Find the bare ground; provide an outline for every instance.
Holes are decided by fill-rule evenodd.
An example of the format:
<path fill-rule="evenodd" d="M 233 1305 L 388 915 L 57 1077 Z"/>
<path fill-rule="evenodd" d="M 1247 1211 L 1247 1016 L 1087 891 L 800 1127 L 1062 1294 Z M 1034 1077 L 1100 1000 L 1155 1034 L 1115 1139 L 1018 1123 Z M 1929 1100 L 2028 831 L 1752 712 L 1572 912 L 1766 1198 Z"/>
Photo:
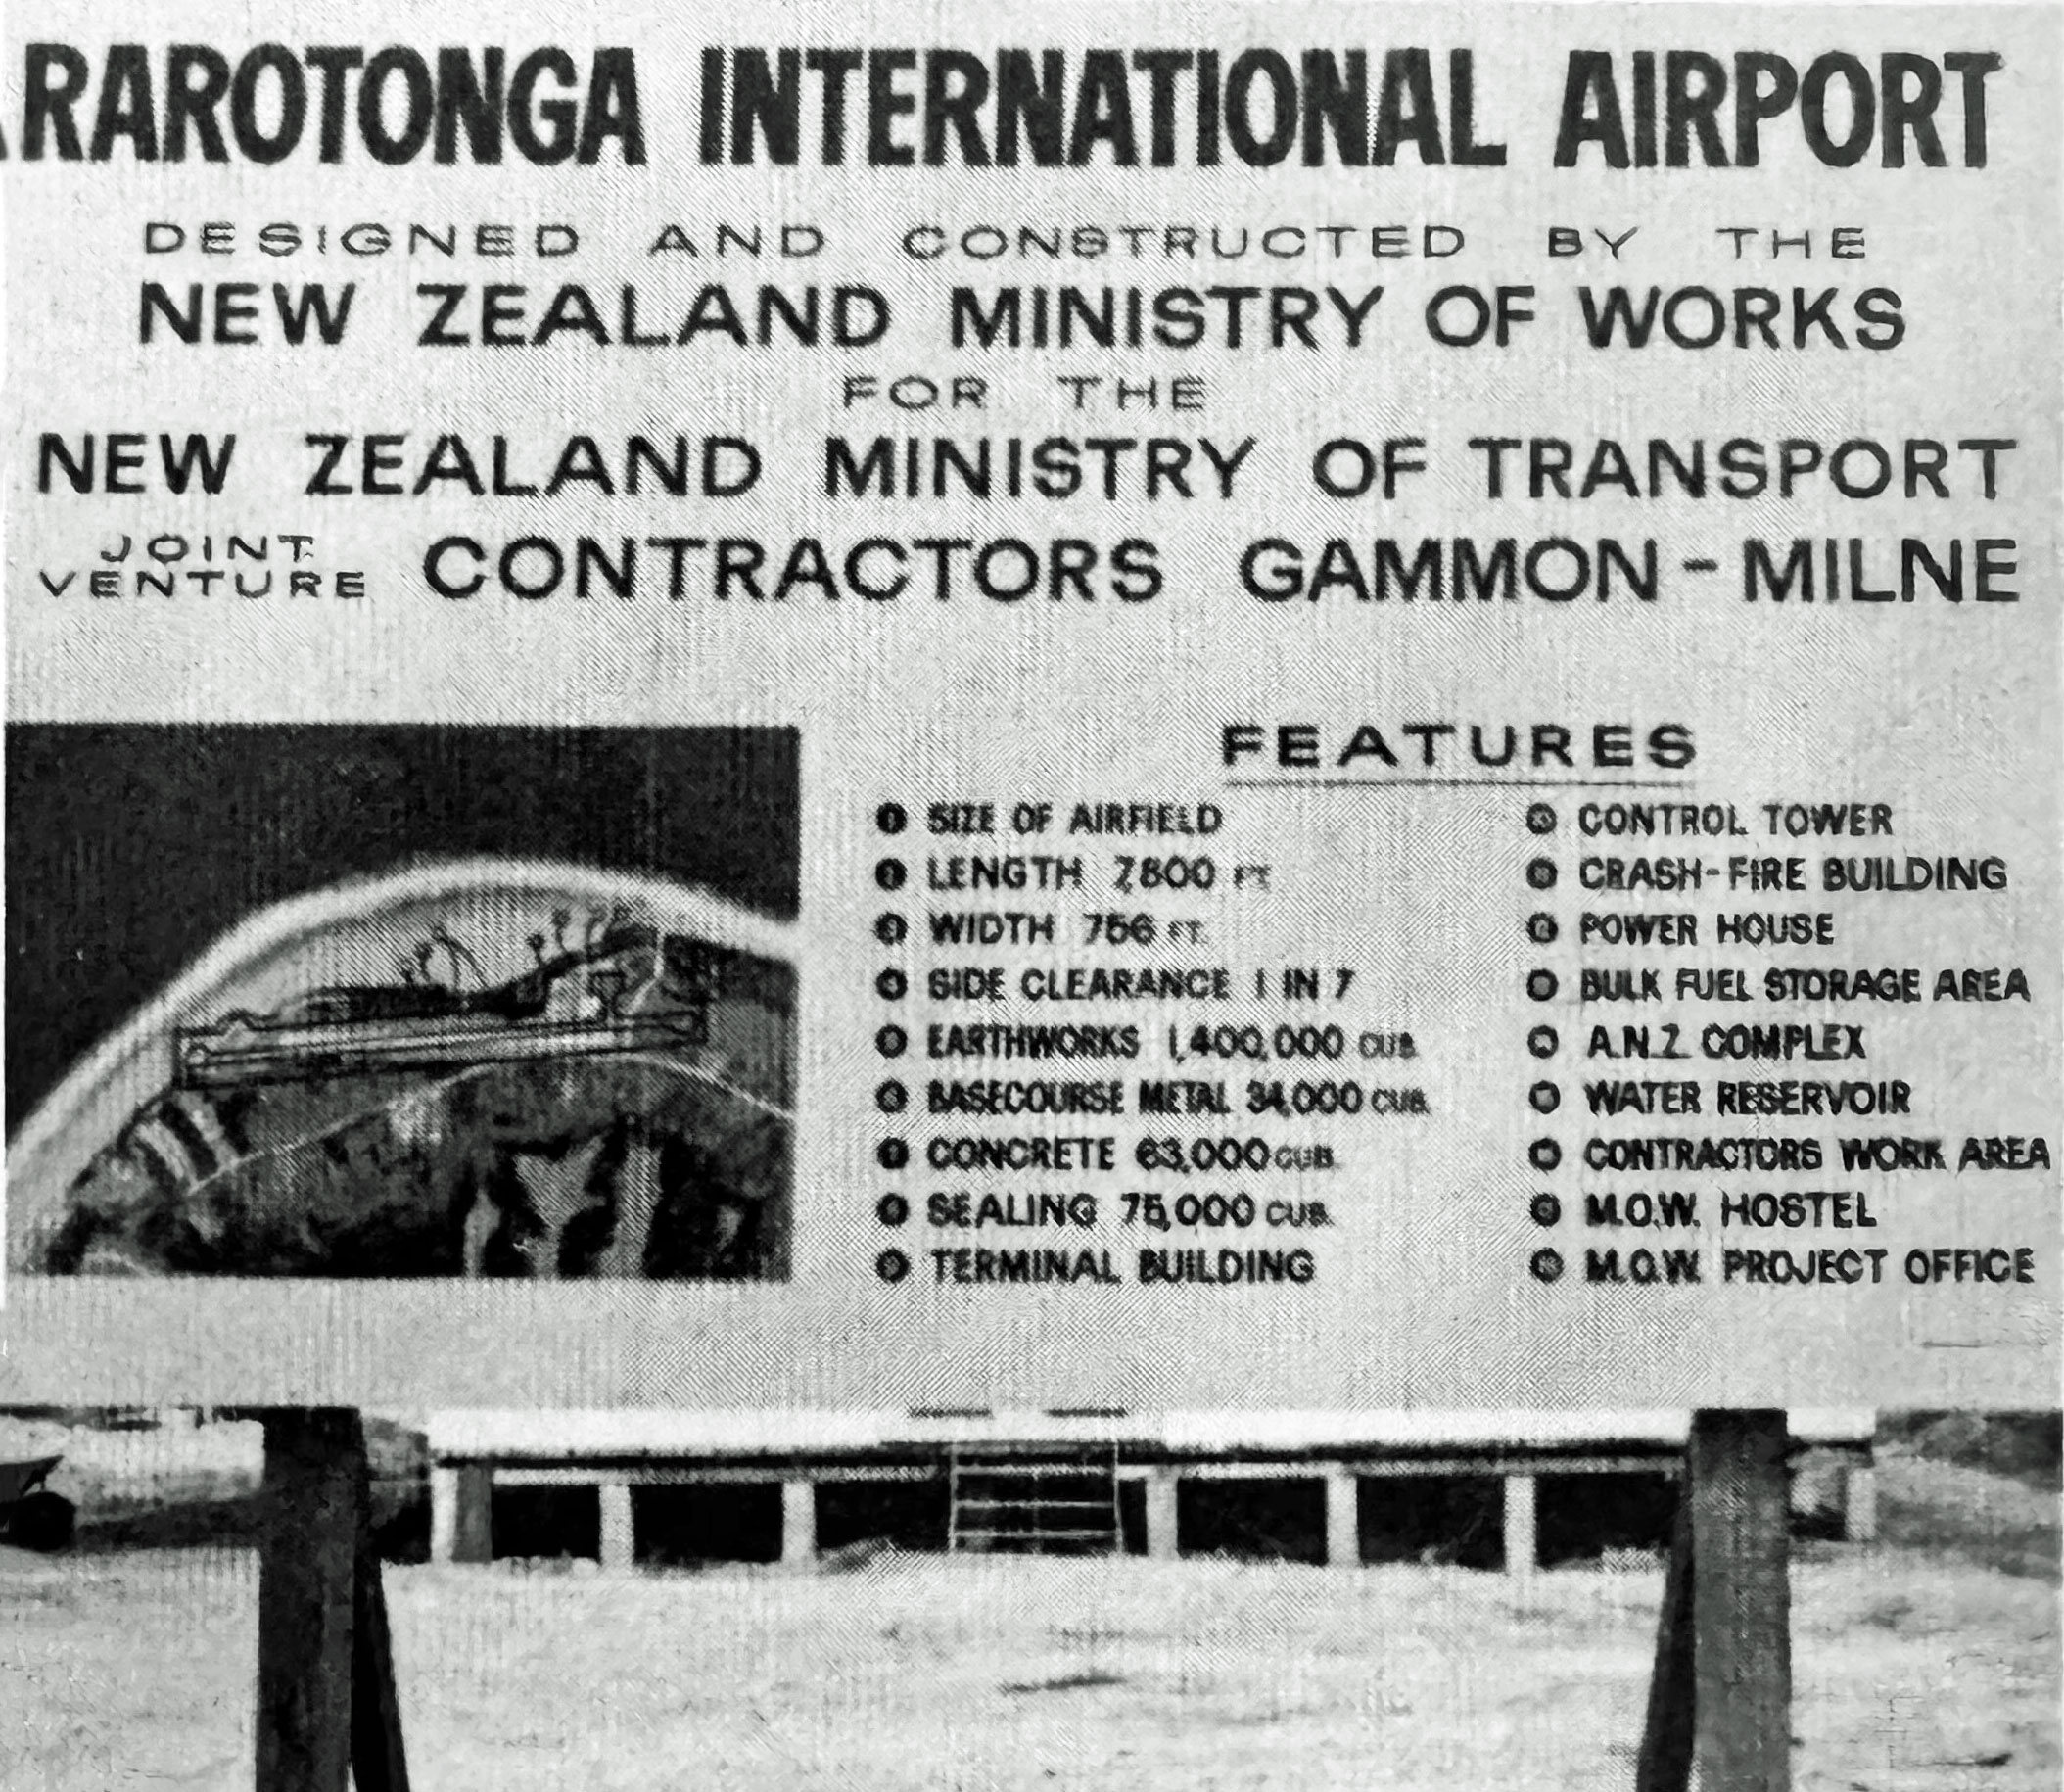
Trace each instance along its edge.
<path fill-rule="evenodd" d="M 1426 1788 L 1429 1792 L 1630 1785 L 1661 1575 L 1557 1570 L 1521 1590 L 1501 1577 L 1441 1568 L 1323 1569 L 1212 1562 L 956 1560 L 888 1554 L 851 1573 L 634 1575 L 433 1567 L 387 1570 L 413 1775 L 426 1792 L 715 1788 Z M 1815 1552 L 1794 1567 L 1796 1784 L 1805 1792 L 2046 1792 L 2060 1780 L 2058 1598 L 2053 1576 L 2003 1573 L 1960 1551 L 1895 1544 Z M 42 1559 L 0 1551 L 0 1787 L 248 1787 L 256 1571 L 248 1551 L 193 1548 Z"/>

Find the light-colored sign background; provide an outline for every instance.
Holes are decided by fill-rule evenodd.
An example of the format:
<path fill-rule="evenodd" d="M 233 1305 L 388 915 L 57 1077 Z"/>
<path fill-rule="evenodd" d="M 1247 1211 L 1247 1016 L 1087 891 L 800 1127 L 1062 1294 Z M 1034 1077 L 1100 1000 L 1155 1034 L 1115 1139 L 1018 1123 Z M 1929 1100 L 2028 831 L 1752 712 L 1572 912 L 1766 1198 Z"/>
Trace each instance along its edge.
<path fill-rule="evenodd" d="M 1773 1015 L 1868 1021 L 1873 1073 L 1915 1085 L 1918 1134 L 2058 1133 L 2057 27 L 2043 12 L 1132 8 L 1103 14 L 945 8 L 905 16 L 738 9 L 700 26 L 649 9 L 517 27 L 506 9 L 365 7 L 264 22 L 284 41 L 633 45 L 651 160 L 643 168 L 319 165 L 7 164 L 8 700 L 15 719 L 773 723 L 804 731 L 802 1028 L 794 1280 L 764 1288 L 12 1283 L 0 1397 L 82 1400 L 1268 1406 L 2046 1402 L 2056 1379 L 2056 1181 L 2051 1175 L 1873 1178 L 1889 1245 L 2036 1245 L 2040 1282 L 2010 1291 L 1541 1288 L 1525 1275 L 1527 1108 L 1523 795 L 1502 789 L 1229 791 L 1216 747 L 1224 722 L 1687 724 L 1700 750 L 1683 787 L 1699 800 L 1890 802 L 1898 834 L 1843 850 L 2001 855 L 2012 880 L 1999 897 L 1848 899 L 1835 952 L 1670 954 L 1662 962 L 2027 967 L 2032 1006 Z M 1274 897 L 1211 910 L 1216 963 L 1354 965 L 1360 1022 L 1411 1028 L 1434 1118 L 1353 1135 L 1348 1170 L 1319 1187 L 1347 1216 L 1308 1288 L 1001 1290 L 876 1282 L 874 805 L 946 798 L 1221 800 L 1243 848 L 1278 868 Z M 1049 170 L 705 168 L 694 160 L 693 58 L 718 35 L 730 42 L 1473 47 L 1480 135 L 1510 145 L 1506 167 Z M 1576 48 L 1823 51 L 1997 49 L 1986 169 L 1824 168 L 1773 124 L 1759 170 L 1552 168 L 1564 57 Z M 1191 284 L 1197 271 L 1164 259 L 913 262 L 897 247 L 911 226 L 1452 224 L 1468 241 L 1452 259 L 1244 261 L 1232 279 L 1386 288 L 1365 350 L 955 353 L 945 343 L 953 283 Z M 684 600 L 437 598 L 416 571 L 433 539 L 631 535 L 1151 537 L 1168 577 L 1152 603 L 718 602 L 692 588 Z M 1845 500 L 1816 480 L 1794 500 L 1486 500 L 1470 436 L 2015 438 L 1996 501 L 1951 500 Z M 417 348 L 417 280 L 581 280 L 681 300 L 704 280 L 873 283 L 896 308 L 889 339 L 866 352 Z M 555 448 L 568 432 L 746 435 L 767 454 L 762 488 L 743 501 L 310 499 L 305 431 L 445 433 Z M 1149 433 L 1258 439 L 1236 502 L 830 502 L 819 495 L 821 437 L 934 430 L 1009 435 Z M 1656 535 L 1667 574 L 1656 604 L 1257 604 L 1237 579 L 1248 540 Z M 1590 351 L 1574 289 L 1626 283 L 1897 288 L 1908 330 L 1898 350 Z M 1777 608 L 1674 570 L 1702 554 L 1733 569 L 1745 537 L 2015 537 L 2022 602 Z M 51 599 L 35 582 L 130 533 L 309 533 L 323 564 L 367 571 L 358 603 Z M 137 344 L 142 280 L 355 280 L 353 323 L 337 349 Z M 36 494 L 39 432 L 230 430 L 241 438 L 230 490 L 215 500 Z M 550 263 L 256 255 L 258 226 L 570 221 L 582 249 Z M 1315 493 L 1309 455 L 1339 435 L 1426 437 L 1430 470 L 1386 505 Z M 1537 317 L 1510 349 L 1431 346 L 1420 311 L 1449 282 L 1534 286 Z M 842 377 L 979 373 L 991 404 L 949 423 L 840 403 Z M 1075 413 L 1056 380 L 1067 371 L 1206 381 L 1200 414 Z M 822 256 L 786 265 L 708 257 L 716 223 L 821 228 Z M 151 219 L 237 224 L 233 257 L 143 254 Z M 253 41 L 248 12 L 163 9 L 148 40 Z M 1812 233 L 1813 259 L 1733 258 L 1720 226 Z M 33 28 L 91 48 L 144 27 L 56 6 Z M 1549 227 L 1638 232 L 1620 258 L 1549 259 Z M 14 14 L 3 65 L 12 150 L 26 20 Z M 673 222 L 707 252 L 672 266 L 646 249 Z M 1862 227 L 1867 259 L 1824 258 L 1835 226 Z M 1562 1005 L 1565 1031 L 1642 1016 Z M 1615 1130 L 1734 1131 L 1714 1118 Z M 1835 1122 L 1759 1123 L 1833 1141 Z"/>

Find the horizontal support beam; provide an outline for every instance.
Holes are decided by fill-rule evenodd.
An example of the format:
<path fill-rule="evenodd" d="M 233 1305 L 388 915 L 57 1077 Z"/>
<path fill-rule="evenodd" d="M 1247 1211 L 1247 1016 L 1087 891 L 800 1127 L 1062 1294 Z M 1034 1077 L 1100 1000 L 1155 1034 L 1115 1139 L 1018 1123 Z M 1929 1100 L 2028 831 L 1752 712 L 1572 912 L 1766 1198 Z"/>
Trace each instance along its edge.
<path fill-rule="evenodd" d="M 870 1457 L 858 1455 L 703 1458 L 544 1456 L 533 1451 L 511 1456 L 438 1456 L 432 1465 L 438 1469 L 493 1469 L 497 1485 L 651 1485 L 724 1483 L 764 1485 L 801 1478 L 821 1482 L 923 1481 L 947 1477 L 951 1454 L 942 1447 L 937 1453 L 913 1456 L 900 1450 Z M 1372 1480 L 1439 1477 L 1498 1478 L 1507 1475 L 1653 1474 L 1675 1480 L 1682 1472 L 1682 1450 L 1653 1454 L 1646 1449 L 1580 1455 L 1547 1452 L 1384 1456 L 1349 1454 L 1319 1456 L 1188 1455 L 1121 1458 L 1114 1472 L 1120 1480 L 1138 1482 L 1162 1474 L 1218 1480 L 1317 1479 L 1336 1472 Z M 1023 1466 L 988 1461 L 962 1465 L 963 1474 L 1023 1474 Z M 1867 1469 L 1871 1451 L 1814 1447 L 1817 1451 Z M 1056 1477 L 1101 1472 L 1097 1465 L 1038 1466 L 1041 1471 Z"/>
<path fill-rule="evenodd" d="M 787 1481 L 802 1479 L 822 1486 L 847 1483 L 946 1483 L 944 1469 L 892 1464 L 875 1466 L 842 1464 L 821 1469 L 807 1467 L 778 1474 L 765 1467 L 650 1464 L 633 1467 L 602 1467 L 576 1463 L 564 1465 L 494 1466 L 494 1484 L 499 1486 L 526 1485 L 725 1485 L 774 1487 Z"/>
<path fill-rule="evenodd" d="M 1474 1458 L 1236 1460 L 1197 1458 L 1155 1464 L 1121 1464 L 1115 1472 L 1121 1482 L 1144 1482 L 1161 1473 L 1201 1480 L 1317 1480 L 1335 1472 L 1370 1480 L 1450 1477 L 1492 1480 L 1519 1473 L 1536 1476 L 1639 1473 L 1674 1479 L 1681 1473 L 1681 1455 L 1667 1459 L 1645 1456 L 1586 1458 Z M 936 1463 L 801 1462 L 777 1468 L 772 1464 L 646 1461 L 633 1464 L 574 1460 L 557 1463 L 493 1462 L 494 1480 L 498 1485 L 771 1485 L 801 1478 L 821 1484 L 945 1481 L 948 1464 L 943 1454 Z M 963 1468 L 963 1474 L 1009 1474 L 1009 1468 Z"/>

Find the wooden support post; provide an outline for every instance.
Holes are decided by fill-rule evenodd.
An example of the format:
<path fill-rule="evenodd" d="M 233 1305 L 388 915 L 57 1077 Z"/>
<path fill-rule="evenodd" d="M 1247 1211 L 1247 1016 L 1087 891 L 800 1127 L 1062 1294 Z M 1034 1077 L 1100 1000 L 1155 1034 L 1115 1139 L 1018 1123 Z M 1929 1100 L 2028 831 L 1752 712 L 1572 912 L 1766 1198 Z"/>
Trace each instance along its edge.
<path fill-rule="evenodd" d="M 599 1511 L 598 1558 L 601 1568 L 613 1570 L 630 1570 L 635 1563 L 633 1508 L 631 1485 L 621 1482 L 603 1482 L 596 1488 Z"/>
<path fill-rule="evenodd" d="M 1704 1411 L 1694 1416 L 1689 1456 L 1693 1541 L 1697 1760 L 1704 1792 L 1789 1792 L 1791 1707 L 1788 1559 L 1787 1429 L 1783 1410 Z"/>
<path fill-rule="evenodd" d="M 357 1792 L 410 1792 L 389 1622 L 380 1564 L 368 1532 L 358 1559 L 356 1624 L 352 1655 L 351 1757 Z"/>
<path fill-rule="evenodd" d="M 1359 1480 L 1346 1469 L 1330 1469 L 1325 1476 L 1326 1559 L 1329 1566 L 1355 1567 L 1361 1563 L 1359 1521 Z"/>
<path fill-rule="evenodd" d="M 350 1792 L 350 1725 L 358 1537 L 365 1525 L 364 1442 L 357 1413 L 334 1408 L 267 1412 L 263 1421 L 265 1516 L 258 1580 L 257 1768 L 258 1792 Z"/>
<path fill-rule="evenodd" d="M 1874 1541 L 1877 1534 L 1877 1488 L 1875 1463 L 1863 1462 L 1851 1465 L 1844 1474 L 1844 1536 L 1851 1542 Z"/>
<path fill-rule="evenodd" d="M 1532 1474 L 1506 1473 L 1502 1482 L 1502 1536 L 1506 1574 L 1523 1582 L 1530 1580 L 1538 1567 L 1537 1516 L 1537 1480 Z"/>
<path fill-rule="evenodd" d="M 429 1472 L 431 1515 L 430 1556 L 433 1562 L 447 1563 L 455 1559 L 456 1535 L 459 1505 L 458 1471 L 447 1467 L 432 1467 Z"/>
<path fill-rule="evenodd" d="M 370 1482 L 362 1422 L 353 1409 L 270 1409 L 263 1414 L 265 1509 L 259 1546 L 255 1782 L 258 1792 L 351 1792 L 354 1773 L 358 1792 L 408 1792 L 383 1588 L 371 1535 Z"/>
<path fill-rule="evenodd" d="M 1677 1530 L 1666 1580 L 1647 1725 L 1637 1768 L 1637 1792 L 1685 1792 L 1695 1760 L 1703 1792 L 1789 1792 L 1791 1711 L 1788 1563 L 1789 1549 L 1785 1414 L 1778 1410 L 1704 1410 L 1693 1416 Z"/>
<path fill-rule="evenodd" d="M 1692 1508 L 1686 1477 L 1679 1480 L 1677 1507 L 1666 1563 L 1653 1672 L 1635 1777 L 1636 1792 L 1687 1792 L 1690 1782 L 1694 1736 Z"/>
<path fill-rule="evenodd" d="M 1145 1519 L 1148 1556 L 1154 1559 L 1173 1560 L 1179 1555 L 1179 1525 L 1178 1479 L 1172 1468 L 1157 1467 L 1149 1469 L 1145 1482 Z"/>
<path fill-rule="evenodd" d="M 815 1484 L 807 1478 L 795 1477 L 781 1483 L 781 1561 L 792 1566 L 805 1566 L 814 1561 L 817 1553 L 816 1530 L 817 1508 Z"/>
<path fill-rule="evenodd" d="M 492 1518 L 493 1469 L 491 1465 L 473 1464 L 460 1466 L 455 1473 L 455 1509 L 451 1560 L 460 1563 L 487 1563 L 493 1559 Z"/>

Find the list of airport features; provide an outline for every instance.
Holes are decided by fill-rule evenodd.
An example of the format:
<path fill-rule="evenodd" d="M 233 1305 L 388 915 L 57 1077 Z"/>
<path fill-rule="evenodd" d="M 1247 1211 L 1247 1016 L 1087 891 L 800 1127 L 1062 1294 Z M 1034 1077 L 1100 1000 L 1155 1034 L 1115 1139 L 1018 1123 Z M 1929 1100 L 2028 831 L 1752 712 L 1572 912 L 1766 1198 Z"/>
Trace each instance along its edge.
<path fill-rule="evenodd" d="M 1369 966 L 1349 951 L 1298 962 L 1239 954 L 1256 914 L 1310 898 L 1281 843 L 1275 793 L 1328 764 L 1350 733 L 1305 725 L 1231 720 L 1216 742 L 1227 779 L 1211 793 L 1145 791 L 1109 800 L 1060 800 L 1032 789 L 899 789 L 872 810 L 871 930 L 851 961 L 869 979 L 871 1111 L 873 1273 L 911 1290 L 1304 1287 L 1328 1279 L 1358 1231 L 1382 1226 L 1422 1129 L 1486 1122 L 1507 1155 L 1465 1197 L 1509 1248 L 1512 1276 L 1579 1300 L 1781 1289 L 1839 1302 L 1947 1286 L 1979 1302 L 2051 1277 L 2056 1226 L 2026 1223 L 2053 1188 L 2054 1112 L 1970 1119 L 1967 1093 L 1987 1064 L 2039 1050 L 2052 971 L 2006 949 L 2029 892 L 1979 818 L 1916 832 L 1896 802 L 1826 787 L 1683 796 L 1548 778 L 1472 795 L 1505 837 L 1505 886 L 1479 893 L 1510 928 L 1480 1004 L 1370 1002 Z M 1624 765 L 1640 750 L 1682 764 L 1693 751 L 1688 731 L 1600 727 L 1578 746 Z M 1508 752 L 1514 734 L 1408 722 L 1381 749 Z M 1442 1111 L 1440 1061 L 1470 1065 L 1468 1115 Z M 1571 767 L 1573 731 L 1549 728 L 1530 744 Z"/>

